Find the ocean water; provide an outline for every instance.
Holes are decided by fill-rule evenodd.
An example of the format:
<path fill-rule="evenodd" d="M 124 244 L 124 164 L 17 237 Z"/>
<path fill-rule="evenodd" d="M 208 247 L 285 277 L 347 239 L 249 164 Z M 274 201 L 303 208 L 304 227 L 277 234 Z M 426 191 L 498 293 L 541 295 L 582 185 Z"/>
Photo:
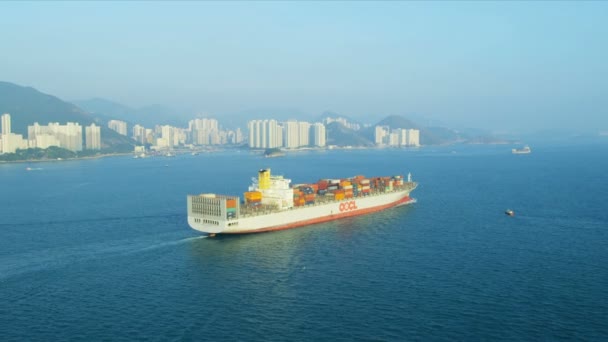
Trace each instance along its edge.
<path fill-rule="evenodd" d="M 564 146 L 538 144 L 530 155 L 510 155 L 510 146 L 471 146 L 429 147 L 416 150 L 357 150 L 292 153 L 283 158 L 264 159 L 244 151 L 145 159 L 121 157 L 51 163 L 0 165 L 0 330 L 2 341 L 133 340 L 287 341 L 352 340 L 396 341 L 411 340 L 608 340 L 608 144 Z M 419 203 L 374 214 L 285 231 L 251 235 L 208 238 L 187 227 L 185 194 L 207 192 L 242 194 L 258 169 L 266 167 L 298 183 L 354 175 L 387 175 L 411 173 L 420 186 L 412 193 Z M 508 207 L 517 213 L 513 218 L 503 214 Z"/>

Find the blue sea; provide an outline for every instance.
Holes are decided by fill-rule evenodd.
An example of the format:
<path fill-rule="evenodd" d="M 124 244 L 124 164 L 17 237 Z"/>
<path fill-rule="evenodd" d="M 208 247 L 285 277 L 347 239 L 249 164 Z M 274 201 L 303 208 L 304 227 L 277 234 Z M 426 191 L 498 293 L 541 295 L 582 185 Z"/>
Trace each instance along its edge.
<path fill-rule="evenodd" d="M 608 143 L 580 144 L 575 146 L 538 143 L 530 155 L 512 155 L 507 145 L 426 147 L 415 150 L 343 150 L 296 152 L 281 158 L 266 159 L 244 151 L 138 159 L 127 157 L 26 164 L 0 164 L 0 333 L 2 341 L 181 340 L 238 341 L 265 341 L 544 340 L 608 341 Z M 364 216 L 278 232 L 249 235 L 208 238 L 187 227 L 186 195 L 207 192 L 242 195 L 258 169 L 268 167 L 298 183 L 363 174 L 370 176 L 411 173 L 420 186 L 412 193 L 418 203 Z M 503 214 L 507 208 L 515 211 L 514 218 Z"/>

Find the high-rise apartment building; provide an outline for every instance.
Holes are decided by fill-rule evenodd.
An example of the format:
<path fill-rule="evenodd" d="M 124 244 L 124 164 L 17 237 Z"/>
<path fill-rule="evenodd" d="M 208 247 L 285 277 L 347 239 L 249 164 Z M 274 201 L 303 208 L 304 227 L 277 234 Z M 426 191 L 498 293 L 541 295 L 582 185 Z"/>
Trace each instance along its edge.
<path fill-rule="evenodd" d="M 311 124 L 307 122 L 303 122 L 302 121 L 298 122 L 298 138 L 299 144 L 298 142 L 299 147 L 309 146 L 310 144 L 310 132 Z"/>
<path fill-rule="evenodd" d="M 34 125 L 28 126 L 28 134 L 29 146 L 33 148 L 38 148 L 45 149 L 52 146 L 60 146 L 60 142 L 58 138 L 51 131 L 48 126 L 42 126 L 35 122 Z"/>
<path fill-rule="evenodd" d="M 117 132 L 122 135 L 127 136 L 127 123 L 123 121 L 117 120 L 112 120 L 108 121 L 108 128 L 109 128 Z"/>
<path fill-rule="evenodd" d="M 276 148 L 282 146 L 286 148 L 295 148 L 313 145 L 316 146 L 325 146 L 326 142 L 326 135 L 325 126 L 321 123 L 317 123 L 313 126 L 308 122 L 299 122 L 295 120 L 290 120 L 281 124 L 275 120 L 253 120 L 248 123 L 249 137 L 249 144 L 250 148 Z"/>
<path fill-rule="evenodd" d="M 21 136 L 23 135 L 12 133 L 11 128 L 11 119 L 10 114 L 6 113 L 1 116 L 1 120 L 2 128 L 0 138 L 1 142 L 0 147 L 1 147 L 0 152 L 3 153 L 14 153 L 18 149 L 28 149 L 28 141 Z"/>
<path fill-rule="evenodd" d="M 376 126 L 375 129 L 375 142 L 377 145 L 381 145 L 384 144 L 385 138 L 385 137 L 388 133 L 388 127 L 386 126 Z"/>
<path fill-rule="evenodd" d="M 260 121 L 258 120 L 253 120 L 248 122 L 248 130 L 249 144 L 248 144 L 250 148 L 258 148 L 261 146 L 260 139 L 261 134 L 260 129 Z"/>
<path fill-rule="evenodd" d="M 132 131 L 132 138 L 137 142 L 142 145 L 146 143 L 146 128 L 138 124 L 137 124 L 133 126 Z"/>
<path fill-rule="evenodd" d="M 101 150 L 101 127 L 97 126 L 94 123 L 89 126 L 85 127 L 85 143 L 86 149 L 93 150 Z"/>
<path fill-rule="evenodd" d="M 218 144 L 221 143 L 221 135 L 219 126 L 219 122 L 215 119 L 202 118 L 202 119 L 199 118 L 189 121 L 190 140 L 193 144 L 200 145 Z"/>
<path fill-rule="evenodd" d="M 243 134 L 240 128 L 237 128 L 235 132 L 234 140 L 233 143 L 236 144 L 240 144 L 243 140 Z"/>
<path fill-rule="evenodd" d="M 267 148 L 277 148 L 282 146 L 283 134 L 283 130 L 281 125 L 275 120 L 264 120 L 264 126 L 266 127 L 265 131 L 266 133 L 265 137 L 266 143 Z"/>
<path fill-rule="evenodd" d="M 415 147 L 420 146 L 419 138 L 420 134 L 420 131 L 416 129 L 405 129 L 401 128 L 390 130 L 388 126 L 375 126 L 375 143 L 378 145 L 399 146 L 404 147 L 408 146 L 411 147 Z"/>
<path fill-rule="evenodd" d="M 45 148 L 52 146 L 56 146 L 73 151 L 82 151 L 82 127 L 77 123 L 68 122 L 65 126 L 58 123 L 49 123 L 46 127 L 35 122 L 33 126 L 28 126 L 28 139 L 32 147 Z"/>
<path fill-rule="evenodd" d="M 416 129 L 408 129 L 407 132 L 408 137 L 407 140 L 407 145 L 410 146 L 420 146 L 420 131 Z"/>
<path fill-rule="evenodd" d="M 10 114 L 6 113 L 1 116 L 2 131 L 2 135 L 7 135 L 11 133 L 11 119 Z"/>
<path fill-rule="evenodd" d="M 82 151 L 82 127 L 79 123 L 67 122 L 66 125 L 59 125 L 59 123 L 49 123 L 48 127 L 55 136 L 59 139 L 60 143 L 60 147 L 73 151 Z"/>
<path fill-rule="evenodd" d="M 401 130 L 399 129 L 397 130 L 395 130 L 388 135 L 388 141 L 389 139 L 388 145 L 391 146 L 399 146 L 400 136 Z"/>
<path fill-rule="evenodd" d="M 321 123 L 315 123 L 313 126 L 313 145 L 318 147 L 322 147 L 326 146 L 326 130 L 325 126 Z"/>
<path fill-rule="evenodd" d="M 157 139 L 157 145 L 160 147 L 166 147 L 171 148 L 176 145 L 175 144 L 175 136 L 174 127 L 168 125 L 164 125 L 160 127 L 161 134 L 161 138 Z"/>
<path fill-rule="evenodd" d="M 283 127 L 275 120 L 253 120 L 248 123 L 249 137 L 249 148 L 274 148 L 281 147 L 283 138 Z"/>
<path fill-rule="evenodd" d="M 285 129 L 284 133 L 284 147 L 289 148 L 298 148 L 300 140 L 299 139 L 299 125 L 297 121 L 287 121 L 284 125 Z"/>

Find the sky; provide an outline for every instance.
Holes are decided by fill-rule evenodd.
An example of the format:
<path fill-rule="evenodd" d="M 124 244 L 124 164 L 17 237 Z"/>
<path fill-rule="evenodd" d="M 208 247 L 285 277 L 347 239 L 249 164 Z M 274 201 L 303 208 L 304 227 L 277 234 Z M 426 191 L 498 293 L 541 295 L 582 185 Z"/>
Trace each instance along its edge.
<path fill-rule="evenodd" d="M 135 107 L 157 104 L 221 117 L 231 113 L 263 109 L 272 117 L 272 110 L 293 110 L 315 117 L 328 110 L 368 122 L 389 115 L 403 115 L 420 121 L 437 122 L 456 128 L 483 128 L 498 131 L 525 132 L 535 130 L 608 130 L 608 2 L 313 2 L 233 2 L 0 2 L 0 80 L 29 86 L 69 101 L 100 97 Z"/>

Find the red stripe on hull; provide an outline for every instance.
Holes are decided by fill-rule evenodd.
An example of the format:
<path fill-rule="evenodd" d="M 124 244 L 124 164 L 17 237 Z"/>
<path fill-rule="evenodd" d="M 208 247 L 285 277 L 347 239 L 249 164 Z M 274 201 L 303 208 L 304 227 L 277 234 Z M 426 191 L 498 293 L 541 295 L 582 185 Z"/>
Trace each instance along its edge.
<path fill-rule="evenodd" d="M 220 234 L 245 234 L 266 232 L 283 230 L 322 223 L 343 218 L 363 215 L 384 210 L 393 207 L 409 204 L 415 202 L 408 196 L 405 197 L 395 202 L 371 208 L 362 209 L 354 211 L 326 216 L 308 220 L 300 221 L 288 224 L 248 231 L 231 232 L 217 233 Z"/>

